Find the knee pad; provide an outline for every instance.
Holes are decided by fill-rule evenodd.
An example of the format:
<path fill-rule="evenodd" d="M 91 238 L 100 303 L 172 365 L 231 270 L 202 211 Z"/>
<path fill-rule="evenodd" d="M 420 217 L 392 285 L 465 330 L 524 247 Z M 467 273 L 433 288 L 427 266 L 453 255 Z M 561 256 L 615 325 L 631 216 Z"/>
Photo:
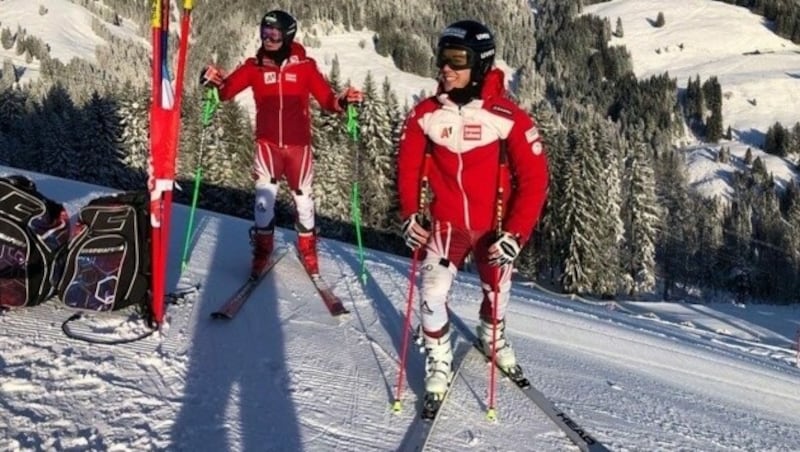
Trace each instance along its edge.
<path fill-rule="evenodd" d="M 423 262 L 421 271 L 422 279 L 420 291 L 421 297 L 420 312 L 424 331 L 438 331 L 447 324 L 448 316 L 446 309 L 447 298 L 455 276 L 455 267 L 445 259 L 429 254 Z"/>
<path fill-rule="evenodd" d="M 274 220 L 274 209 L 278 188 L 278 184 L 273 184 L 268 181 L 257 180 L 255 188 L 254 217 L 256 226 L 261 228 L 266 227 Z"/>
<path fill-rule="evenodd" d="M 293 197 L 297 216 L 296 221 L 298 230 L 313 231 L 315 224 L 315 207 L 313 199 L 309 193 L 303 192 L 294 192 Z"/>

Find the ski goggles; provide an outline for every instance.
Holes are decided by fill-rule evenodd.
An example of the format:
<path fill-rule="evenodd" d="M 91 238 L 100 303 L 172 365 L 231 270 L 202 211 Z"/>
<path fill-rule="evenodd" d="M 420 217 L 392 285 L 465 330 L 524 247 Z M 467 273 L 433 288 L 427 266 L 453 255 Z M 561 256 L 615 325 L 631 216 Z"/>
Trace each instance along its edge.
<path fill-rule="evenodd" d="M 443 47 L 438 50 L 436 58 L 436 66 L 440 69 L 446 65 L 455 70 L 460 70 L 472 68 L 476 54 L 469 49 L 457 47 Z"/>
<path fill-rule="evenodd" d="M 278 43 L 282 42 L 284 38 L 283 33 L 281 29 L 273 26 L 263 26 L 260 31 L 262 41 L 266 41 L 274 43 Z"/>

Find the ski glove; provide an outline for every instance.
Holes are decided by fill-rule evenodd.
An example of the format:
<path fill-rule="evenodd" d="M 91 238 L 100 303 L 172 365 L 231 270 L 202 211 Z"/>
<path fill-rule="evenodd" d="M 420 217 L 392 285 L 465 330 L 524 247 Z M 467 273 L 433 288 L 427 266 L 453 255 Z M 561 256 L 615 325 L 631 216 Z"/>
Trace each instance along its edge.
<path fill-rule="evenodd" d="M 338 97 L 338 103 L 342 110 L 345 110 L 348 104 L 357 103 L 363 102 L 364 96 L 362 92 L 356 88 L 352 87 L 349 87 L 341 93 Z"/>
<path fill-rule="evenodd" d="M 496 241 L 489 246 L 488 251 L 488 256 L 490 265 L 499 266 L 510 264 L 516 259 L 520 252 L 521 246 L 518 239 L 510 233 L 506 232 L 502 232 Z"/>
<path fill-rule="evenodd" d="M 422 219 L 419 214 L 413 214 L 404 221 L 402 229 L 403 237 L 407 246 L 413 250 L 415 250 L 427 243 L 430 233 L 421 223 Z"/>
<path fill-rule="evenodd" d="M 210 87 L 214 87 L 218 88 L 222 85 L 225 74 L 220 70 L 212 65 L 204 67 L 201 73 L 200 80 L 201 86 Z"/>

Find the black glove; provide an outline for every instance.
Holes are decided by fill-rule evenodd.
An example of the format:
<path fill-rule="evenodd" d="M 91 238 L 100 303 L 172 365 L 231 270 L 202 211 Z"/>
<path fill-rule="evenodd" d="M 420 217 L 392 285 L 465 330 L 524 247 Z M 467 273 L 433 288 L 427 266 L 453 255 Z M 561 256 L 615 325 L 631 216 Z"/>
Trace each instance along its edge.
<path fill-rule="evenodd" d="M 413 250 L 414 250 L 426 244 L 429 237 L 430 233 L 423 225 L 419 214 L 413 214 L 404 221 L 402 228 L 403 237 L 407 246 Z"/>
<path fill-rule="evenodd" d="M 506 232 L 502 232 L 494 243 L 491 244 L 488 249 L 488 253 L 489 263 L 494 266 L 501 266 L 511 264 L 516 259 L 520 252 L 521 246 L 518 239 L 510 233 Z"/>

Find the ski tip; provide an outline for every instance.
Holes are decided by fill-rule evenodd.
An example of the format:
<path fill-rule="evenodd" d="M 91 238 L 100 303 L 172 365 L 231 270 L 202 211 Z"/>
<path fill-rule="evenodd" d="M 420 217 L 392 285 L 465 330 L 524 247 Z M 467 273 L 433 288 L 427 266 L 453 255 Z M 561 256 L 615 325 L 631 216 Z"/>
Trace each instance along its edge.
<path fill-rule="evenodd" d="M 333 316 L 339 318 L 345 319 L 349 317 L 351 313 L 350 312 L 350 311 L 345 308 L 342 308 L 342 309 L 332 313 Z"/>
<path fill-rule="evenodd" d="M 222 319 L 229 320 L 232 318 L 231 317 L 221 312 L 214 312 L 210 314 L 210 317 L 213 319 Z"/>

